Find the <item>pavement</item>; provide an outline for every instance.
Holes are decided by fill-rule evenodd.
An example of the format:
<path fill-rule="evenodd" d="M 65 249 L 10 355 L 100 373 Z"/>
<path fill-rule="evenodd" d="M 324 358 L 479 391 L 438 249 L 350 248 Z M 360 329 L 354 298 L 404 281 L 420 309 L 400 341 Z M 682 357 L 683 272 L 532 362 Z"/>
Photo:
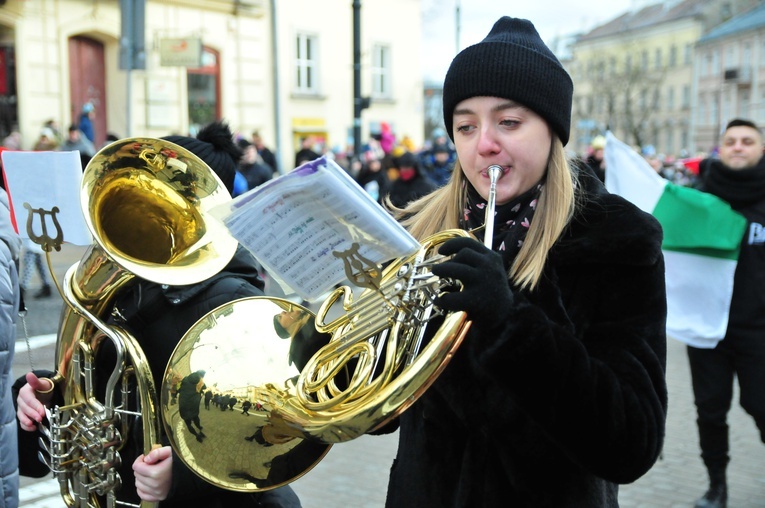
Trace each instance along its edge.
<path fill-rule="evenodd" d="M 687 358 L 684 345 L 670 338 L 668 343 L 667 379 L 669 398 L 666 440 L 663 455 L 649 472 L 635 483 L 621 487 L 619 499 L 621 508 L 689 508 L 706 488 L 706 474 L 698 452 L 698 439 Z M 397 447 L 397 434 L 383 436 L 363 436 L 350 442 L 332 446 L 325 458 L 302 477 L 292 483 L 292 488 L 298 493 L 304 508 L 382 508 L 384 504 L 388 473 Z M 736 403 L 729 414 L 732 459 L 728 469 L 729 492 L 728 508 L 765 508 L 765 449 L 753 421 Z M 55 333 L 62 302 L 59 295 L 49 298 L 29 301 L 29 310 L 25 320 L 32 347 L 28 349 L 22 326 L 18 327 L 14 373 L 19 376 L 29 369 L 30 362 L 39 368 L 53 366 L 53 348 L 51 334 Z M 21 478 L 20 506 L 30 508 L 59 508 L 64 505 L 56 482 L 50 476 L 42 479 Z M 54 271 L 61 280 L 66 269 L 80 258 L 84 249 L 65 245 L 62 252 L 51 254 Z"/>

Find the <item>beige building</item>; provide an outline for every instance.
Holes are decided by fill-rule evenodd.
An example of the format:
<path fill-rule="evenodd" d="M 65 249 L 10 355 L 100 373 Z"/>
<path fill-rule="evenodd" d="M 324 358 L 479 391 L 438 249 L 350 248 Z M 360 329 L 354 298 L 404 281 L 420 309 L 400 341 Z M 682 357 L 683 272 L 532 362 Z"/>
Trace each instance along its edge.
<path fill-rule="evenodd" d="M 70 123 L 76 122 L 86 101 L 95 105 L 96 145 L 104 144 L 108 132 L 120 137 L 194 133 L 201 125 L 218 118 L 226 119 L 234 130 L 247 138 L 257 129 L 271 149 L 278 147 L 283 169 L 290 169 L 300 138 L 312 133 L 318 148 L 347 147 L 353 126 L 353 9 L 350 1 L 270 0 L 146 0 L 144 38 L 133 45 L 133 60 L 126 57 L 120 5 L 137 3 L 114 0 L 5 0 L 0 13 L 0 134 L 4 137 L 14 125 L 21 131 L 24 149 L 32 148 L 45 121 L 54 120 L 63 133 Z M 366 140 L 386 121 L 398 134 L 410 136 L 419 145 L 422 141 L 423 121 L 419 47 L 420 17 L 419 0 L 392 0 L 384 4 L 364 2 L 361 11 L 361 49 L 362 95 L 371 97 L 371 106 L 362 112 L 362 139 Z"/>
<path fill-rule="evenodd" d="M 278 108 L 281 121 L 279 132 L 283 144 L 295 148 L 303 137 L 311 136 L 318 147 L 344 150 L 353 146 L 354 93 L 353 84 L 353 18 L 352 1 L 278 0 L 276 4 L 276 17 L 279 78 Z M 408 135 L 418 147 L 422 145 L 424 127 L 423 84 L 420 56 L 420 40 L 421 24 L 419 0 L 391 0 L 384 2 L 361 2 L 360 38 L 361 96 L 370 98 L 370 107 L 362 111 L 361 136 L 362 142 L 379 132 L 383 123 L 387 123 L 399 139 Z M 294 162 L 294 153 L 285 156 L 284 164 Z"/>
<path fill-rule="evenodd" d="M 693 130 L 696 150 L 707 152 L 714 148 L 719 140 L 719 135 L 729 120 L 736 117 L 747 118 L 761 125 L 765 123 L 765 4 L 716 27 L 700 39 L 696 47 L 696 77 L 697 89 L 695 95 Z"/>
<path fill-rule="evenodd" d="M 575 84 L 572 118 L 572 140 L 569 147 L 578 153 L 584 153 L 593 137 L 609 130 L 626 143 L 647 148 L 649 144 L 658 154 L 677 156 L 695 151 L 692 135 L 693 81 L 694 44 L 707 30 L 757 2 L 752 1 L 685 0 L 662 2 L 629 12 L 577 38 L 572 47 L 572 58 L 567 64 Z"/>

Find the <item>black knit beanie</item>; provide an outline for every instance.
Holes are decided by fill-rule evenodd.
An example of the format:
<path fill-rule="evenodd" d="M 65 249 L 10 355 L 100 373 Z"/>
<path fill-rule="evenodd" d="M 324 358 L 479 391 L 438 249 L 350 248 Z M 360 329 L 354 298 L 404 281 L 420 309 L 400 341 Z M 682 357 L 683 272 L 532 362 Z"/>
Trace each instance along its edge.
<path fill-rule="evenodd" d="M 463 100 L 479 96 L 499 97 L 509 99 L 529 108 L 546 120 L 565 146 L 569 138 L 573 88 L 573 82 L 556 57 L 544 43 L 532 23 L 527 20 L 508 17 L 502 17 L 496 22 L 488 35 L 482 41 L 463 50 L 454 58 L 446 75 L 443 88 L 443 108 L 445 125 L 448 134 L 453 141 L 453 112 L 457 104 Z"/>
<path fill-rule="evenodd" d="M 230 193 L 233 191 L 234 180 L 238 164 L 242 154 L 234 142 L 232 133 L 227 124 L 220 122 L 213 122 L 205 127 L 198 133 L 196 138 L 184 136 L 173 135 L 162 138 L 186 149 L 193 153 L 207 164 L 220 178 Z"/>

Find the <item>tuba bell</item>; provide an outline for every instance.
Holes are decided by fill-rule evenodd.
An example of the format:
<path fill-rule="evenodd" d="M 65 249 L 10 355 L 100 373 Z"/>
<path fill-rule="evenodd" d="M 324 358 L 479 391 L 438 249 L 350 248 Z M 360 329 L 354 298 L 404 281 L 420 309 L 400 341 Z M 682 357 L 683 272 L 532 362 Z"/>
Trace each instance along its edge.
<path fill-rule="evenodd" d="M 116 494 L 121 482 L 116 470 L 121 462 L 120 451 L 133 429 L 141 429 L 145 454 L 158 445 L 161 425 L 157 411 L 157 393 L 147 361 L 137 341 L 124 329 L 106 323 L 115 297 L 130 284 L 135 275 L 154 282 L 175 285 L 190 284 L 206 279 L 221 270 L 233 256 L 238 243 L 226 233 L 224 226 L 208 217 L 210 209 L 230 199 L 228 191 L 214 172 L 192 152 L 167 141 L 151 138 L 129 138 L 112 143 L 98 152 L 85 168 L 81 189 L 81 208 L 95 241 L 80 260 L 67 271 L 61 289 L 65 303 L 60 319 L 56 349 L 56 373 L 53 380 L 63 394 L 64 404 L 48 410 L 48 427 L 42 427 L 40 458 L 48 465 L 58 482 L 66 507 L 117 506 Z M 103 400 L 96 395 L 95 358 L 105 340 L 113 344 L 117 359 L 107 381 Z M 157 504 L 143 502 L 140 507 L 147 508 Z"/>

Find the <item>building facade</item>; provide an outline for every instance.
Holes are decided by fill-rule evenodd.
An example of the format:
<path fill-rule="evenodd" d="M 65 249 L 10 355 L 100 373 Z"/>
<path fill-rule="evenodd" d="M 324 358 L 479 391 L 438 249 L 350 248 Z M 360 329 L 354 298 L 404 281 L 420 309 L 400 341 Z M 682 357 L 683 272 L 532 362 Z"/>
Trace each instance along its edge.
<path fill-rule="evenodd" d="M 95 105 L 96 146 L 104 145 L 108 132 L 118 137 L 139 136 L 160 137 L 171 133 L 192 135 L 204 124 L 219 118 L 228 121 L 232 129 L 247 139 L 257 130 L 268 145 L 278 152 L 282 170 L 289 169 L 301 137 L 314 134 L 318 149 L 346 148 L 353 125 L 353 31 L 351 2 L 336 0 L 317 2 L 306 0 L 145 0 L 144 38 L 137 37 L 126 56 L 125 34 L 130 33 L 122 8 L 142 2 L 111 0 L 5 0 L 0 13 L 0 138 L 16 127 L 22 135 L 22 149 L 32 148 L 44 123 L 52 119 L 64 133 L 69 123 L 76 123 L 85 102 Z M 362 94 L 371 98 L 370 107 L 362 112 L 362 140 L 374 134 L 383 121 L 421 144 L 423 124 L 419 45 L 420 23 L 419 0 L 392 0 L 384 4 L 365 2 L 361 12 L 361 50 Z"/>
<path fill-rule="evenodd" d="M 695 147 L 700 151 L 710 151 L 717 146 L 720 134 L 729 120 L 736 117 L 751 119 L 760 125 L 765 124 L 765 5 L 761 5 L 716 27 L 700 39 L 696 47 L 695 70 L 695 83 L 693 127 Z"/>
<path fill-rule="evenodd" d="M 695 151 L 692 122 L 695 44 L 703 34 L 738 13 L 751 8 L 756 1 L 683 0 L 661 2 L 628 12 L 578 37 L 571 47 L 572 56 L 567 65 L 575 84 L 572 118 L 572 142 L 569 147 L 578 153 L 584 153 L 593 137 L 608 130 L 627 143 L 661 154 L 683 156 Z"/>
<path fill-rule="evenodd" d="M 302 139 L 310 137 L 317 151 L 329 149 L 344 152 L 353 148 L 354 91 L 353 10 L 349 1 L 279 0 L 276 4 L 277 47 L 279 75 L 277 106 L 281 123 L 278 131 L 283 144 L 297 150 Z M 360 2 L 360 44 L 361 96 L 369 99 L 369 107 L 361 112 L 361 138 L 363 142 L 380 133 L 385 123 L 399 139 L 406 135 L 418 146 L 422 145 L 424 128 L 423 83 L 420 55 L 421 14 L 419 0 L 390 0 L 385 2 Z M 294 154 L 285 157 L 288 164 L 294 158 Z"/>

